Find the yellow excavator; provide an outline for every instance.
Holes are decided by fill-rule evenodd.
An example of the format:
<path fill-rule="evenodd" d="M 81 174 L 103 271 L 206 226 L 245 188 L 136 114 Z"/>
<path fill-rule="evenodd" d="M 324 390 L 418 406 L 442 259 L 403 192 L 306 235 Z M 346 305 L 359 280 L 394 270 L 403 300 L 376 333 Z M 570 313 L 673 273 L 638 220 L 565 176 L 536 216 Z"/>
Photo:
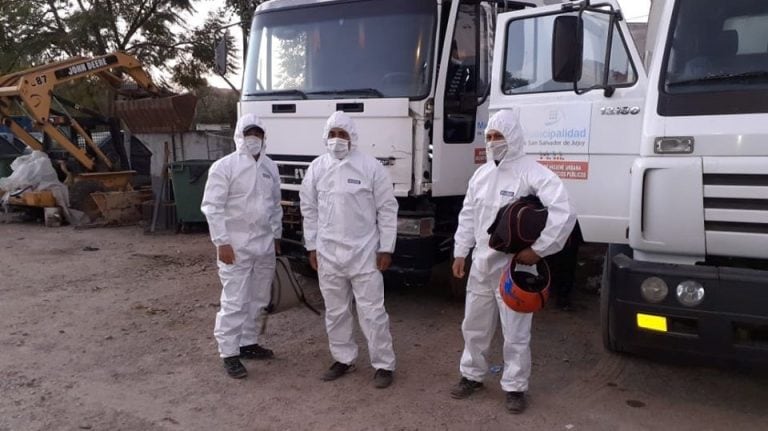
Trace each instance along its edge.
<path fill-rule="evenodd" d="M 99 147 L 90 134 L 68 110 L 67 106 L 78 109 L 77 105 L 56 96 L 53 90 L 58 86 L 71 81 L 96 76 L 122 94 L 126 93 L 124 75 L 131 77 L 141 93 L 150 96 L 137 100 L 125 100 L 115 102 L 116 114 L 136 133 L 145 123 L 147 130 L 158 132 L 182 132 L 189 128 L 195 109 L 196 99 L 194 95 L 172 95 L 156 86 L 137 58 L 121 52 L 117 52 L 91 58 L 76 57 L 0 76 L 0 121 L 22 142 L 33 150 L 46 151 L 51 147 L 43 142 L 53 141 L 81 166 L 77 169 L 68 169 L 66 163 L 60 162 L 58 168 L 66 174 L 71 195 L 85 196 L 86 200 L 80 204 L 91 219 L 98 217 L 110 222 L 119 222 L 136 215 L 142 197 L 130 184 L 135 171 L 117 170 L 115 164 Z M 9 204 L 32 207 L 53 207 L 57 204 L 51 191 L 27 191 L 9 199 Z M 33 121 L 35 130 L 42 133 L 43 139 L 39 140 L 16 120 L 20 113 Z M 69 128 L 69 133 L 62 132 L 63 127 Z M 122 141 L 113 136 L 113 143 Z M 119 148 L 117 153 L 124 152 L 124 148 Z"/>

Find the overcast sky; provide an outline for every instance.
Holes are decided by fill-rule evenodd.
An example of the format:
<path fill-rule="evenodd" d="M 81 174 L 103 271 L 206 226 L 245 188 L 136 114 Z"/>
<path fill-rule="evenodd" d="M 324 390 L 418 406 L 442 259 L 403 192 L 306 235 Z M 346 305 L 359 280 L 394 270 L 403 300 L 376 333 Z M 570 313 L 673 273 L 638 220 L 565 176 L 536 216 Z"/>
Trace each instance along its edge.
<path fill-rule="evenodd" d="M 631 22 L 642 21 L 646 21 L 650 5 L 650 0 L 618 0 L 626 19 Z M 197 11 L 189 20 L 192 25 L 196 25 L 203 22 L 209 11 L 215 10 L 223 3 L 219 0 L 198 0 L 195 5 Z M 222 79 L 215 75 L 208 76 L 211 85 L 218 87 L 229 87 Z M 235 75 L 228 76 L 228 78 L 238 89 L 241 84 L 241 77 L 242 69 Z M 242 35 L 238 27 L 233 27 L 230 32 L 238 39 L 234 46 L 241 47 L 242 45 L 241 39 Z"/>

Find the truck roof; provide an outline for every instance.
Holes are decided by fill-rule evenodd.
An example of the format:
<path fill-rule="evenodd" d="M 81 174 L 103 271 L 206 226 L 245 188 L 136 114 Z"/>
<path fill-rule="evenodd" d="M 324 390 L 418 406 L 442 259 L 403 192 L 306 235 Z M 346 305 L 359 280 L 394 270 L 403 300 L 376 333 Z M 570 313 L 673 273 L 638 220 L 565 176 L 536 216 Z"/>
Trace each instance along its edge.
<path fill-rule="evenodd" d="M 259 5 L 256 10 L 256 13 L 287 8 L 291 8 L 313 4 L 328 3 L 340 2 L 345 0 L 269 0 Z"/>
<path fill-rule="evenodd" d="M 341 2 L 350 0 L 269 0 L 259 5 L 256 10 L 256 13 L 269 11 L 315 4 Z M 535 4 L 539 6 L 549 5 L 561 3 L 568 1 L 569 0 L 522 0 L 522 2 Z"/>

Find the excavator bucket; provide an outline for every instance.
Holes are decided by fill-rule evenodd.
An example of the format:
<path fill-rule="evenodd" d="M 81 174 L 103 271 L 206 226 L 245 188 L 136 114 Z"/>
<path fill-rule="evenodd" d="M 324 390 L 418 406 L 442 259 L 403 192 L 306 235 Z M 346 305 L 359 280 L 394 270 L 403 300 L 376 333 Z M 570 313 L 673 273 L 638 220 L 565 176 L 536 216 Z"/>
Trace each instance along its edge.
<path fill-rule="evenodd" d="M 121 118 L 132 133 L 179 133 L 191 130 L 196 108 L 197 98 L 194 94 L 187 93 L 180 95 L 167 97 L 117 101 L 115 107 L 117 116 Z"/>
<path fill-rule="evenodd" d="M 138 222 L 142 218 L 141 208 L 142 202 L 147 199 L 145 193 L 138 191 L 125 191 L 121 192 L 97 192 L 91 193 L 90 197 L 96 205 L 104 223 L 108 225 L 123 225 L 132 224 Z"/>

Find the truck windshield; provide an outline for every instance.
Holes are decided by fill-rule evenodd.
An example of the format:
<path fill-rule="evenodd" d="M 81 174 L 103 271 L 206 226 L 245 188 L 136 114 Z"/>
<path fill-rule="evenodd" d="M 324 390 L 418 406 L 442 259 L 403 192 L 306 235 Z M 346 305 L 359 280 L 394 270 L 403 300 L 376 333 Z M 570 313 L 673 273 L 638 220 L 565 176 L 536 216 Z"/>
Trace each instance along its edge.
<path fill-rule="evenodd" d="M 708 100 L 707 95 L 716 94 L 724 98 L 739 92 L 768 92 L 768 2 L 748 0 L 679 0 L 671 27 L 661 91 L 666 95 L 661 99 L 668 105 L 660 104 L 660 112 L 671 106 L 683 106 L 678 101 L 684 101 L 700 107 L 689 106 L 694 111 L 707 111 L 690 113 L 745 113 L 745 111 L 734 112 L 729 103 L 720 106 L 728 112 L 718 112 L 716 99 Z M 764 112 L 768 110 L 768 102 L 763 102 L 762 109 L 752 105 L 749 112 Z M 673 108 L 670 114 L 678 113 Z"/>
<path fill-rule="evenodd" d="M 436 2 L 432 0 L 389 0 L 385 2 L 368 0 L 351 2 L 314 3 L 304 6 L 264 12 L 254 17 L 244 76 L 243 92 L 245 99 L 278 98 L 285 99 L 407 97 L 413 99 L 424 98 L 430 93 L 433 47 L 436 18 Z"/>

